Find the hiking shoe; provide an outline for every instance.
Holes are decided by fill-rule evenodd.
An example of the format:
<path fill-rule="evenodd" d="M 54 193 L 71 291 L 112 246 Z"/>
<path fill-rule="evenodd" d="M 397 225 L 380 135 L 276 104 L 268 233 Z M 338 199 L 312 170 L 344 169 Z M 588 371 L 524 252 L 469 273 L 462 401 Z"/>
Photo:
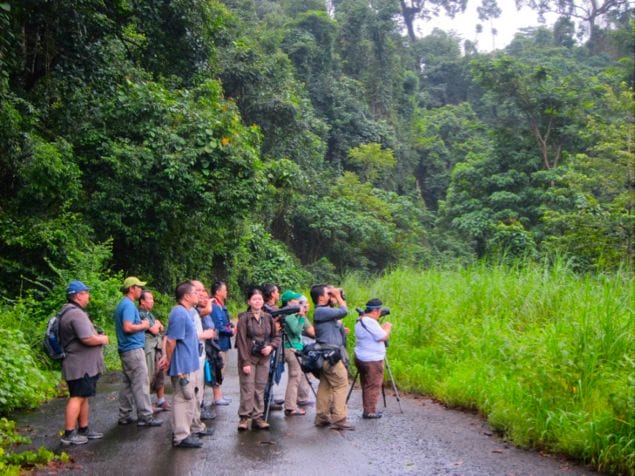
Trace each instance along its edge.
<path fill-rule="evenodd" d="M 342 431 L 351 431 L 355 430 L 355 427 L 346 420 L 341 420 L 341 421 L 331 424 L 330 428 L 335 430 Z"/>
<path fill-rule="evenodd" d="M 262 419 L 258 419 L 253 421 L 252 425 L 252 429 L 263 430 L 269 430 L 270 426 L 269 423 Z"/>
<path fill-rule="evenodd" d="M 80 436 L 84 436 L 90 440 L 91 439 L 99 439 L 103 438 L 104 434 L 100 432 L 94 431 L 89 428 L 83 430 L 79 429 L 78 433 Z"/>
<path fill-rule="evenodd" d="M 249 425 L 250 419 L 246 418 L 241 418 L 238 427 L 238 431 L 244 431 L 249 429 Z"/>
<path fill-rule="evenodd" d="M 137 420 L 131 417 L 130 417 L 119 418 L 118 423 L 120 425 L 126 425 L 137 422 Z"/>
<path fill-rule="evenodd" d="M 173 446 L 176 448 L 200 448 L 204 445 L 203 444 L 200 440 L 196 438 L 189 434 L 186 438 L 177 443 L 173 441 Z"/>
<path fill-rule="evenodd" d="M 211 436 L 215 433 L 215 429 L 211 428 L 207 428 L 203 431 L 200 431 L 195 434 L 199 437 L 201 437 Z"/>
<path fill-rule="evenodd" d="M 162 425 L 164 421 L 150 417 L 150 418 L 143 420 L 138 420 L 137 425 L 139 427 L 158 427 Z"/>
<path fill-rule="evenodd" d="M 203 407 L 201 410 L 200 417 L 201 420 L 213 420 L 217 417 L 216 412 L 207 407 Z"/>
<path fill-rule="evenodd" d="M 223 398 L 214 401 L 214 404 L 218 406 L 226 406 L 230 404 L 231 402 L 231 400 L 224 397 L 221 397 Z"/>
<path fill-rule="evenodd" d="M 88 438 L 86 436 L 80 435 L 75 430 L 69 434 L 61 437 L 60 442 L 64 445 L 79 445 L 84 444 L 88 442 Z"/>
<path fill-rule="evenodd" d="M 362 417 L 364 419 L 377 419 L 382 418 L 383 414 L 382 412 L 373 412 L 371 413 L 363 412 Z"/>

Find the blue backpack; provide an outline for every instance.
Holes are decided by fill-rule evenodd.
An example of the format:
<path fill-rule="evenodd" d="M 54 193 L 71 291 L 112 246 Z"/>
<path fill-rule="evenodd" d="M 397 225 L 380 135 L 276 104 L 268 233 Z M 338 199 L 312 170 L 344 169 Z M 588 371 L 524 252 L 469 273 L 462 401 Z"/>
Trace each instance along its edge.
<path fill-rule="evenodd" d="M 62 346 L 59 331 L 59 327 L 62 316 L 69 310 L 72 309 L 72 306 L 68 306 L 59 313 L 49 318 L 46 328 L 43 340 L 43 348 L 45 353 L 53 360 L 60 360 L 64 359 L 66 355 Z"/>

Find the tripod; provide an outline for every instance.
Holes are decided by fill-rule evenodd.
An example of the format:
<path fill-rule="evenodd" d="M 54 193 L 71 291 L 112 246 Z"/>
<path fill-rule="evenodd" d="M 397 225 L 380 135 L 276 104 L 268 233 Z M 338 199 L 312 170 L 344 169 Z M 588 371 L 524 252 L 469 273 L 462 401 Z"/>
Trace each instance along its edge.
<path fill-rule="evenodd" d="M 271 404 L 273 400 L 273 385 L 280 383 L 281 377 L 284 370 L 284 354 L 285 342 L 291 347 L 290 340 L 284 328 L 284 324 L 281 322 L 281 341 L 280 346 L 273 351 L 271 355 L 269 371 L 267 383 L 265 387 L 264 397 L 265 401 L 265 409 L 264 418 L 266 422 L 268 420 Z M 309 378 L 303 371 L 302 373 L 315 397 L 317 397 L 315 390 L 312 385 Z M 300 365 L 300 360 L 296 352 L 293 353 L 298 362 Z"/>

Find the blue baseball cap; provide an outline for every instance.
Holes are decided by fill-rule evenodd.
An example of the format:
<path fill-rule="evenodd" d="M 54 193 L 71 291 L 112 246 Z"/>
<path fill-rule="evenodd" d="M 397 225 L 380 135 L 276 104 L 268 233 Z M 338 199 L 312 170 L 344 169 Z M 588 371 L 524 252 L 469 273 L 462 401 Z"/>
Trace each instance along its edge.
<path fill-rule="evenodd" d="M 66 292 L 68 296 L 84 291 L 88 291 L 91 289 L 90 288 L 80 281 L 71 281 L 66 289 Z"/>

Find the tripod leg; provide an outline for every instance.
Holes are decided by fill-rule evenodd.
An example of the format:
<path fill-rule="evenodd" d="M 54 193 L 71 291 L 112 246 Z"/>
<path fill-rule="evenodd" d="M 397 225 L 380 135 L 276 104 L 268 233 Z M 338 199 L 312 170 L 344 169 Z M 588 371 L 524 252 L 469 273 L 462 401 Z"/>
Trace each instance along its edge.
<path fill-rule="evenodd" d="M 357 371 L 353 379 L 353 381 L 349 390 L 348 394 L 347 395 L 346 402 L 347 404 L 349 400 L 357 379 L 359 375 L 359 371 Z"/>
<path fill-rule="evenodd" d="M 385 389 L 382 381 L 381 391 L 383 400 L 384 409 L 385 408 L 387 407 L 386 398 Z"/>
<path fill-rule="evenodd" d="M 401 413 L 403 413 L 403 410 L 401 406 L 400 400 L 400 396 L 391 371 L 387 358 L 384 359 L 384 360 L 391 384 Z M 384 402 L 385 404 L 385 399 Z"/>

